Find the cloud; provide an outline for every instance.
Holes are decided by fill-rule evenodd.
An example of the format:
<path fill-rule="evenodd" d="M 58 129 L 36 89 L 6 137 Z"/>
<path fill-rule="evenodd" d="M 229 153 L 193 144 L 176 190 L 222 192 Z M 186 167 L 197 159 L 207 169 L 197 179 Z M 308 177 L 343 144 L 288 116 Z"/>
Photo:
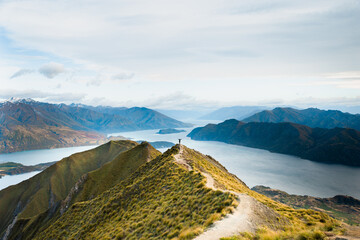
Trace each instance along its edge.
<path fill-rule="evenodd" d="M 133 78 L 134 77 L 134 73 L 119 73 L 117 74 L 113 76 L 112 75 L 112 79 L 117 80 L 128 80 Z"/>
<path fill-rule="evenodd" d="M 35 90 L 25 90 L 5 89 L 1 89 L 0 92 L 0 99 L 6 100 L 12 97 L 21 98 L 29 98 L 36 99 L 40 101 L 45 101 L 58 103 L 63 102 L 69 103 L 78 102 L 84 101 L 84 100 L 87 95 L 85 94 L 80 93 L 76 94 L 67 92 L 59 93 L 50 92 Z"/>
<path fill-rule="evenodd" d="M 66 72 L 66 71 L 65 67 L 62 64 L 51 62 L 47 64 L 45 64 L 39 68 L 39 73 L 40 73 L 46 77 L 50 79 L 51 79 L 60 74 Z"/>
<path fill-rule="evenodd" d="M 19 77 L 25 75 L 29 74 L 34 72 L 34 70 L 30 69 L 21 69 L 19 70 L 13 74 L 10 78 L 11 79 Z"/>

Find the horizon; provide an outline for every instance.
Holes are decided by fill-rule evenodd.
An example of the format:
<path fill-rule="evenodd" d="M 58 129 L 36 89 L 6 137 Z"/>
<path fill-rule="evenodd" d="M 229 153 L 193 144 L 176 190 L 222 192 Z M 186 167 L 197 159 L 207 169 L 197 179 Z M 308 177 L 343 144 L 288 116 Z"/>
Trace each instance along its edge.
<path fill-rule="evenodd" d="M 354 108 L 349 107 L 347 108 L 343 106 L 339 108 L 333 107 L 326 108 L 312 107 L 304 108 L 296 106 L 290 105 L 275 105 L 271 106 L 251 105 L 238 105 L 218 107 L 207 108 L 203 108 L 195 110 L 193 109 L 189 110 L 183 109 L 165 109 L 153 108 L 142 106 L 135 105 L 133 106 L 126 106 L 95 105 L 86 104 L 73 102 L 72 103 L 56 102 L 48 102 L 42 99 L 28 98 L 15 97 L 11 97 L 7 99 L 0 99 L 0 103 L 11 102 L 16 102 L 20 101 L 31 102 L 31 101 L 52 104 L 64 104 L 69 106 L 74 105 L 80 105 L 94 107 L 103 107 L 110 108 L 114 107 L 125 108 L 148 108 L 157 111 L 170 117 L 182 120 L 195 120 L 200 118 L 208 114 L 219 110 L 232 108 L 243 107 L 255 107 L 264 108 L 263 110 L 259 109 L 259 112 L 266 110 L 273 110 L 276 108 L 289 108 L 301 110 L 312 108 L 327 111 L 331 110 L 336 111 L 340 111 L 345 113 L 356 114 L 360 113 L 360 107 L 355 106 Z M 188 118 L 188 115 L 180 118 L 181 112 L 187 113 L 188 112 L 198 112 L 197 116 L 193 118 Z M 175 115 L 171 114 L 173 112 L 179 112 Z"/>

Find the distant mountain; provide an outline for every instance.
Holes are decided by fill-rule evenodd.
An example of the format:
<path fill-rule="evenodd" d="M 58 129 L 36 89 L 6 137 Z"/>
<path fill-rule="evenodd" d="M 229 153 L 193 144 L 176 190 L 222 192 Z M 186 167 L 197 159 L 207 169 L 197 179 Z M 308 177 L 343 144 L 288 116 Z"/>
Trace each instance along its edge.
<path fill-rule="evenodd" d="M 156 111 L 173 118 L 181 120 L 188 120 L 193 121 L 208 113 L 213 110 L 202 109 L 196 110 L 180 110 L 160 109 L 156 109 Z"/>
<path fill-rule="evenodd" d="M 245 118 L 261 111 L 268 108 L 261 106 L 235 106 L 231 107 L 227 107 L 221 108 L 217 110 L 202 116 L 198 119 L 211 120 L 218 120 L 223 121 L 227 119 L 237 119 L 239 120 Z"/>
<path fill-rule="evenodd" d="M 276 108 L 272 110 L 266 110 L 255 114 L 242 120 L 242 121 L 247 122 L 272 122 L 276 123 L 285 122 L 291 122 L 300 124 L 305 125 L 310 127 L 331 128 L 339 127 L 344 128 L 352 128 L 360 130 L 360 114 L 355 114 L 345 113 L 340 111 L 334 110 L 322 110 L 315 108 L 310 108 L 302 110 L 291 108 Z"/>
<path fill-rule="evenodd" d="M 143 107 L 131 107 L 133 108 L 118 107 L 98 106 L 96 107 L 84 105 L 81 105 L 81 108 L 83 108 L 91 110 L 108 115 L 119 116 L 129 120 L 136 125 L 138 129 L 153 129 L 162 128 L 169 127 L 167 128 L 186 127 L 191 127 L 193 124 L 184 123 L 169 117 L 161 113 L 151 109 Z M 73 104 L 69 106 L 74 106 Z"/>
<path fill-rule="evenodd" d="M 309 210 L 297 210 L 276 202 L 251 190 L 239 179 L 230 173 L 214 159 L 184 146 L 177 145 L 162 154 L 147 143 L 138 144 L 130 141 L 113 141 L 94 149 L 73 155 L 58 162 L 37 175 L 19 184 L 0 191 L 0 237 L 7 240 L 21 239 L 194 239 L 197 235 L 211 231 L 218 231 L 216 236 L 223 237 L 222 231 L 227 231 L 229 227 L 227 215 L 231 218 L 231 225 L 249 231 L 262 230 L 260 234 L 278 238 L 284 234 L 290 239 L 300 239 L 302 234 L 313 240 L 315 235 L 325 236 L 323 231 L 340 231 L 339 222 L 325 214 Z M 225 222 L 219 230 L 211 228 L 216 221 Z M 239 233 L 237 228 L 232 227 L 234 235 Z M 257 239 L 264 239 L 261 235 Z"/>
<path fill-rule="evenodd" d="M 189 125 L 168 117 L 150 109 L 144 108 L 128 108 L 92 107 L 81 105 L 52 104 L 39 102 L 29 99 L 11 99 L 0 104 L 0 152 L 13 152 L 27 150 L 99 144 L 106 142 L 106 136 L 102 133 L 110 133 L 124 131 L 129 131 L 169 127 L 185 127 Z"/>
<path fill-rule="evenodd" d="M 213 124 L 209 124 L 204 127 L 195 128 L 188 136 L 195 140 L 216 141 L 268 150 L 274 152 L 293 155 L 306 159 L 319 162 L 339 164 L 354 166 L 360 166 L 360 132 L 354 129 L 336 128 L 332 129 L 318 128 L 311 128 L 307 126 L 291 123 L 255 123 L 257 122 L 246 123 L 234 119 L 223 122 L 217 125 Z"/>
<path fill-rule="evenodd" d="M 0 153 L 7 152 L 13 152 L 27 150 L 76 146 L 100 144 L 105 142 L 106 138 L 103 134 L 97 133 L 81 125 L 69 118 L 65 120 L 61 118 L 64 114 L 55 105 L 39 103 L 34 101 L 24 100 L 16 101 L 12 100 L 0 104 Z"/>

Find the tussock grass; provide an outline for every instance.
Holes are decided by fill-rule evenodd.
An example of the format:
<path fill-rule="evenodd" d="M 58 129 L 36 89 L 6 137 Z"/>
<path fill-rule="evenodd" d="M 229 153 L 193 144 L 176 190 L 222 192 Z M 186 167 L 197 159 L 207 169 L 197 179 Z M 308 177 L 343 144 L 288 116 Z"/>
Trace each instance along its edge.
<path fill-rule="evenodd" d="M 174 161 L 173 155 L 179 150 L 175 147 L 155 159 L 143 165 L 132 175 L 115 186 L 92 200 L 76 203 L 61 217 L 47 229 L 38 235 L 35 239 L 57 239 L 61 238 L 72 239 L 190 239 L 199 234 L 210 224 L 228 213 L 235 199 L 233 194 L 214 191 L 204 186 L 205 179 L 198 171 L 188 171 Z"/>

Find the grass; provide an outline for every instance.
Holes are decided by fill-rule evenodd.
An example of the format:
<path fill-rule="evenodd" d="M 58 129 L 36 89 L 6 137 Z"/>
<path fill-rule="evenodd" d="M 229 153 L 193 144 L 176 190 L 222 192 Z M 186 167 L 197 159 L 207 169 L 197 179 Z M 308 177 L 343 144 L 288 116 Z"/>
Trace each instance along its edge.
<path fill-rule="evenodd" d="M 279 216 L 278 223 L 268 218 L 268 227 L 262 229 L 255 234 L 247 234 L 248 238 L 244 238 L 244 236 L 234 236 L 234 238 L 223 238 L 226 239 L 280 239 L 318 239 L 312 237 L 317 237 L 324 236 L 326 231 L 331 231 L 340 235 L 344 230 L 341 226 L 341 222 L 334 219 L 325 213 L 307 209 L 295 209 L 284 204 L 275 201 L 265 196 L 251 190 L 239 179 L 234 175 L 230 174 L 226 169 L 210 156 L 206 156 L 196 151 L 186 150 L 184 153 L 187 159 L 191 160 L 191 166 L 210 173 L 217 183 L 217 187 L 238 192 L 247 194 L 275 211 Z M 207 161 L 203 161 L 202 159 L 207 159 Z"/>
<path fill-rule="evenodd" d="M 117 156 L 122 152 L 132 148 L 139 144 L 131 141 L 112 141 L 94 149 L 72 155 L 60 161 L 33 177 L 19 184 L 12 186 L 0 191 L 0 235 L 4 232 L 15 216 L 18 215 L 18 219 L 27 223 L 31 222 L 41 214 L 46 212 L 66 197 L 73 186 L 83 174 L 97 169 Z M 15 225 L 14 231 L 20 232 L 29 227 L 29 223 L 22 225 Z"/>
<path fill-rule="evenodd" d="M 61 238 L 72 239 L 190 239 L 199 234 L 208 226 L 229 212 L 235 202 L 235 198 L 233 194 L 210 190 L 204 186 L 205 179 L 198 171 L 189 171 L 174 162 L 173 155 L 179 150 L 175 147 L 162 155 L 140 167 L 135 173 L 112 188 L 92 200 L 76 203 L 60 218 L 46 230 L 38 235 L 36 239 L 57 239 Z"/>
<path fill-rule="evenodd" d="M 97 163 L 101 168 L 88 172 L 88 178 L 75 197 L 74 203 L 64 214 L 49 222 L 47 226 L 35 235 L 33 239 L 170 239 L 174 240 L 185 239 L 191 239 L 200 234 L 213 223 L 232 211 L 238 204 L 236 196 L 228 192 L 210 190 L 205 187 L 206 179 L 200 172 L 207 172 L 213 176 L 216 188 L 229 190 L 247 194 L 267 206 L 272 214 L 262 216 L 267 224 L 255 233 L 246 233 L 226 239 L 322 239 L 327 231 L 341 233 L 342 229 L 338 221 L 323 213 L 312 210 L 295 209 L 281 203 L 276 202 L 265 196 L 251 190 L 239 179 L 230 173 L 214 159 L 193 150 L 184 147 L 183 156 L 193 170 L 189 171 L 183 166 L 175 163 L 173 155 L 178 153 L 178 147 L 175 146 L 160 156 L 154 151 L 150 151 L 150 156 L 155 157 L 152 161 L 148 161 L 149 152 L 145 144 L 116 156 L 117 149 L 123 147 L 119 142 L 114 142 L 96 152 L 96 157 L 103 159 Z M 65 164 L 58 166 L 62 170 L 51 176 L 50 180 L 59 179 L 52 191 L 62 193 L 70 190 L 63 190 L 62 181 L 74 181 L 76 170 L 86 171 L 88 166 L 76 164 L 89 157 L 85 153 L 76 158 L 76 162 L 72 163 L 71 157 Z M 47 205 L 51 196 L 47 195 L 48 188 L 40 188 L 31 201 L 36 201 L 39 207 Z M 31 221 L 37 225 L 38 218 L 24 218 L 26 227 L 32 226 Z M 41 208 L 32 208 L 31 211 L 42 212 Z"/>

